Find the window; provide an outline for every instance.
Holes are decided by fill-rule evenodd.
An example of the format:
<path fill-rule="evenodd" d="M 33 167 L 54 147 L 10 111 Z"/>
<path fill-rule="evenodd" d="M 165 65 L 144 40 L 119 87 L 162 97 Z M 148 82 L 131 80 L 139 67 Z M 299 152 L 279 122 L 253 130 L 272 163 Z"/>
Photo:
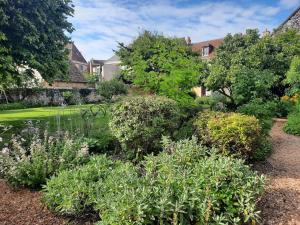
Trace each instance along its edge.
<path fill-rule="evenodd" d="M 205 47 L 203 47 L 202 50 L 202 56 L 209 56 L 209 46 Z"/>
<path fill-rule="evenodd" d="M 80 71 L 84 71 L 84 66 L 82 65 L 80 65 Z"/>

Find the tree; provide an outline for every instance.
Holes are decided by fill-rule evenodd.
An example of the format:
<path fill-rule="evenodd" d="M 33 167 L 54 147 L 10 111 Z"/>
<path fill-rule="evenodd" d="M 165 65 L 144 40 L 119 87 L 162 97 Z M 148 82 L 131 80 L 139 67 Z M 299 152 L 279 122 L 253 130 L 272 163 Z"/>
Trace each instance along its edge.
<path fill-rule="evenodd" d="M 245 34 L 227 35 L 222 45 L 217 49 L 215 58 L 213 59 L 209 68 L 210 71 L 206 77 L 204 82 L 206 87 L 211 90 L 216 91 L 227 97 L 230 101 L 230 105 L 234 108 L 255 98 L 269 99 L 275 96 L 283 97 L 286 86 L 283 81 L 292 59 L 296 55 L 300 53 L 300 41 L 299 34 L 294 30 L 288 30 L 275 36 L 266 35 L 262 37 L 259 36 L 258 30 L 247 30 Z"/>
<path fill-rule="evenodd" d="M 46 0 L 42 1 L 30 0 L 16 0 L 12 1 L 6 0 L 0 0 L 0 76 L 2 84 L 11 80 L 20 81 L 22 75 L 33 76 L 33 70 L 35 69 L 40 72 L 41 76 L 46 80 L 50 82 L 54 79 L 60 77 L 64 77 L 68 70 L 67 51 L 64 46 L 69 42 L 69 38 L 66 36 L 66 32 L 73 32 L 72 24 L 67 21 L 68 17 L 73 15 L 73 6 L 70 0 Z M 22 68 L 26 71 L 21 74 L 19 68 Z"/>
<path fill-rule="evenodd" d="M 300 56 L 295 56 L 292 61 L 289 71 L 287 72 L 287 76 L 285 82 L 287 84 L 290 86 L 290 94 L 300 94 Z"/>
<path fill-rule="evenodd" d="M 205 70 L 205 66 L 203 62 L 201 62 L 197 54 L 193 53 L 190 47 L 186 43 L 184 39 L 176 38 L 168 38 L 158 34 L 145 31 L 136 39 L 130 45 L 126 46 L 120 42 L 119 49 L 115 52 L 120 58 L 125 68 L 122 72 L 123 79 L 142 87 L 155 93 L 165 95 L 178 101 L 185 103 L 191 99 L 190 93 L 192 88 L 198 84 L 199 84 L 201 75 Z"/>

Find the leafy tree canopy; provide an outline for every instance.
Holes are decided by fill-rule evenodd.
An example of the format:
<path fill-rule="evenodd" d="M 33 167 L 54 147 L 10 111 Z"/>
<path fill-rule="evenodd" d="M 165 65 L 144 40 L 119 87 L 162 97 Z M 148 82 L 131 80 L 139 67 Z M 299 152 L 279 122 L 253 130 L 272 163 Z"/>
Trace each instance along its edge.
<path fill-rule="evenodd" d="M 291 64 L 290 68 L 287 74 L 287 79 L 286 77 L 285 83 L 289 85 L 290 86 L 290 90 L 289 90 L 291 95 L 298 94 L 300 94 L 300 56 L 295 56 L 292 61 Z"/>
<path fill-rule="evenodd" d="M 225 37 L 224 42 L 216 51 L 216 56 L 212 61 L 210 67 L 210 71 L 205 79 L 205 85 L 208 89 L 219 92 L 227 97 L 233 106 L 237 106 L 247 102 L 254 98 L 261 98 L 265 99 L 274 96 L 283 96 L 286 86 L 283 81 L 286 77 L 286 73 L 293 57 L 300 54 L 300 37 L 296 30 L 289 29 L 274 36 L 266 35 L 261 38 L 257 30 L 247 30 L 245 34 L 238 34 L 232 35 L 230 34 Z"/>
<path fill-rule="evenodd" d="M 68 70 L 67 53 L 65 46 L 70 39 L 66 36 L 66 32 L 73 32 L 72 24 L 67 21 L 68 17 L 73 15 L 73 6 L 71 0 L 45 0 L 41 1 L 33 0 L 16 0 L 12 1 L 6 0 L 0 0 L 0 77 L 2 85 L 11 81 L 17 81 L 21 80 L 21 76 L 33 76 L 33 69 L 38 70 L 44 79 L 51 82 L 55 78 L 65 76 Z M 18 70 L 23 67 L 23 71 Z"/>
<path fill-rule="evenodd" d="M 183 103 L 189 102 L 192 98 L 190 94 L 192 87 L 196 86 L 200 81 L 201 74 L 205 72 L 205 66 L 203 62 L 201 62 L 197 54 L 193 53 L 190 47 L 186 43 L 184 39 L 176 38 L 168 38 L 158 34 L 145 31 L 136 39 L 130 45 L 126 46 L 120 42 L 119 48 L 115 53 L 120 57 L 125 69 L 121 72 L 124 79 L 153 92 L 164 95 Z"/>

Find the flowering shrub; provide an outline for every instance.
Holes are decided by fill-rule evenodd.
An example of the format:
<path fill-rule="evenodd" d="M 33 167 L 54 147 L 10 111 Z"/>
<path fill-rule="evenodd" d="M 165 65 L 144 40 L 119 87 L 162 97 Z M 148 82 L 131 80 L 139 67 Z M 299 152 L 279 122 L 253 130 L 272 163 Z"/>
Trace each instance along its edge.
<path fill-rule="evenodd" d="M 13 137 L 9 146 L 2 149 L 0 156 L 0 174 L 6 178 L 11 185 L 16 186 L 27 186 L 33 188 L 38 188 L 45 183 L 47 179 L 58 171 L 64 169 L 73 168 L 87 161 L 88 159 L 88 148 L 85 144 L 81 144 L 79 140 L 74 140 L 67 134 L 65 134 L 61 137 L 48 136 L 46 132 L 41 139 L 38 135 L 34 135 L 29 145 L 25 144 L 26 140 L 19 137 Z"/>
<path fill-rule="evenodd" d="M 179 120 L 179 107 L 175 101 L 165 97 L 150 96 L 146 97 L 136 97 L 128 98 L 121 102 L 115 105 L 111 111 L 111 120 L 109 124 L 112 133 L 118 140 L 120 142 L 125 153 L 128 158 L 132 158 L 139 157 L 145 154 L 160 150 L 161 148 L 161 139 L 162 135 L 171 135 L 178 126 Z"/>
<path fill-rule="evenodd" d="M 160 224 L 170 225 L 175 224 L 248 224 L 255 224 L 258 218 L 258 213 L 255 208 L 256 201 L 263 191 L 264 177 L 259 176 L 244 164 L 243 160 L 218 155 L 215 151 L 198 145 L 196 139 L 184 140 L 176 143 L 164 140 L 164 151 L 156 156 L 148 156 L 139 166 L 135 166 L 131 163 L 126 163 L 119 161 L 113 161 L 104 156 L 96 156 L 87 164 L 80 167 L 75 170 L 63 171 L 48 181 L 45 187 L 43 198 L 48 207 L 55 211 L 67 214 L 76 214 L 88 211 L 96 211 L 100 217 L 99 225 L 147 224 L 151 225 Z"/>
<path fill-rule="evenodd" d="M 258 120 L 253 116 L 248 116 L 236 113 L 207 112 L 199 114 L 198 118 L 195 120 L 194 125 L 196 129 L 196 133 L 198 137 L 204 144 L 211 145 L 218 148 L 222 153 L 227 154 L 240 154 L 247 157 L 251 156 L 258 147 L 259 149 L 262 134 L 261 133 L 261 128 Z"/>

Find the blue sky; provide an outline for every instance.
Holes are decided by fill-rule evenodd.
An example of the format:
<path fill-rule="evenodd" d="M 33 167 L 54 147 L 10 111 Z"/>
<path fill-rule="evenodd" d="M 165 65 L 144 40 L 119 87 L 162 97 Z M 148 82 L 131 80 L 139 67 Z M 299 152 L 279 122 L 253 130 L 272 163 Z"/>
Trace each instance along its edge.
<path fill-rule="evenodd" d="M 228 33 L 244 32 L 248 28 L 257 28 L 261 31 L 266 29 L 272 30 L 284 21 L 300 4 L 300 0 L 241 0 L 237 1 L 231 0 L 215 0 L 211 1 L 205 0 L 73 0 L 75 7 L 75 12 L 74 17 L 70 19 L 76 29 L 71 35 L 72 39 L 87 60 L 92 58 L 97 59 L 106 59 L 113 55 L 113 51 L 117 46 L 117 42 L 129 43 L 134 38 L 143 30 L 148 30 L 160 32 L 167 36 L 185 37 L 190 36 L 193 42 L 196 42 L 223 37 Z"/>

